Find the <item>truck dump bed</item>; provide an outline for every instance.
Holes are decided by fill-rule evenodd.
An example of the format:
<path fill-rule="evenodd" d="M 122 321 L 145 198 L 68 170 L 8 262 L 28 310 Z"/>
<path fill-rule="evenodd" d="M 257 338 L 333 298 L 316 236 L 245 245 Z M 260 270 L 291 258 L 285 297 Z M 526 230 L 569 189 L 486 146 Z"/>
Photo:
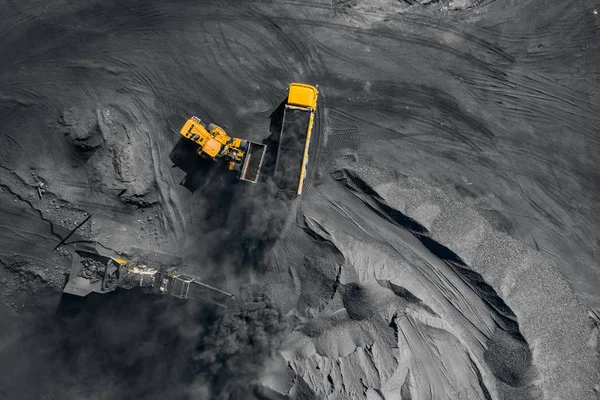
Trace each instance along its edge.
<path fill-rule="evenodd" d="M 281 191 L 290 193 L 301 194 L 310 139 L 310 131 L 312 127 L 312 112 L 310 108 L 306 108 L 286 105 L 284 111 L 281 131 L 277 155 L 274 178 L 277 186 Z"/>

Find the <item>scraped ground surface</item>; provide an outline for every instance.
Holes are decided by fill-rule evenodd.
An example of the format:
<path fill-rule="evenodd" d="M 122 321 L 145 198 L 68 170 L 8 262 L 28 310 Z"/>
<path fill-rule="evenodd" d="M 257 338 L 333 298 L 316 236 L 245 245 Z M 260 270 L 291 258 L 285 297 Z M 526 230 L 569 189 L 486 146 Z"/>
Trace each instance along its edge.
<path fill-rule="evenodd" d="M 0 397 L 10 399 L 193 398 L 352 399 L 599 399 L 600 201 L 600 6 L 592 1 L 394 1 L 390 0 L 274 1 L 25 1 L 4 1 L 0 6 L 0 300 Z M 320 94 L 303 197 L 296 200 L 276 198 L 270 177 L 256 185 L 233 182 L 226 174 L 216 174 L 194 195 L 179 185 L 184 173 L 172 168 L 168 156 L 183 122 L 193 114 L 222 126 L 234 136 L 260 141 L 268 137 L 273 115 L 293 80 L 319 85 Z M 92 241 L 119 251 L 135 245 L 183 256 L 188 272 L 248 298 L 268 298 L 269 307 L 258 311 L 231 310 L 223 316 L 200 304 L 182 304 L 126 292 L 76 302 L 59 296 L 74 248 L 57 243 L 88 216 L 92 216 L 69 241 Z"/>

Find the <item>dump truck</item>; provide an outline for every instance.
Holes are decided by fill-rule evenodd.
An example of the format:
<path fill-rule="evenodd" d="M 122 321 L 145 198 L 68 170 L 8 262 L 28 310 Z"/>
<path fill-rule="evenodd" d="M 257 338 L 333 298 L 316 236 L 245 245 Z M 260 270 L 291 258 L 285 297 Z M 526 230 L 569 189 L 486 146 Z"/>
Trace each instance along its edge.
<path fill-rule="evenodd" d="M 266 149 L 266 145 L 243 139 L 231 137 L 227 133 L 223 128 L 212 123 L 205 124 L 199 117 L 193 116 L 186 121 L 180 131 L 182 139 L 192 141 L 196 147 L 196 152 L 199 156 L 217 161 L 225 161 L 227 168 L 233 171 L 237 171 L 239 179 L 247 182 L 256 183 L 259 177 L 262 164 Z M 177 146 L 171 152 L 170 157 L 174 164 L 179 165 Z"/>
<path fill-rule="evenodd" d="M 278 144 L 278 149 L 275 164 L 274 178 L 276 185 L 281 192 L 294 194 L 298 196 L 302 193 L 308 159 L 308 153 L 317 104 L 318 90 L 316 86 L 300 83 L 293 83 L 289 85 L 287 101 L 284 107 L 282 124 Z"/>
<path fill-rule="evenodd" d="M 84 297 L 92 293 L 106 294 L 119 289 L 141 288 L 144 292 L 175 297 L 181 299 L 194 299 L 214 304 L 221 307 L 227 307 L 236 301 L 233 294 L 203 283 L 198 277 L 179 272 L 182 262 L 181 258 L 169 254 L 141 249 L 132 249 L 126 256 L 102 253 L 95 246 L 83 245 L 76 245 L 69 278 L 62 292 L 80 297 Z"/>

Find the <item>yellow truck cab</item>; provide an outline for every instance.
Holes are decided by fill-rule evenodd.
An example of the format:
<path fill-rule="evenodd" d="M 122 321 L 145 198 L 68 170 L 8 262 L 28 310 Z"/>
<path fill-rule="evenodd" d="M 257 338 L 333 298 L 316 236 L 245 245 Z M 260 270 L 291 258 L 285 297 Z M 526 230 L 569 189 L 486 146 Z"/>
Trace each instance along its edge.
<path fill-rule="evenodd" d="M 288 94 L 288 100 L 287 102 L 289 105 L 301 107 L 310 107 L 313 111 L 316 110 L 317 101 L 318 95 L 318 91 L 315 86 L 299 83 L 293 83 L 289 85 Z"/>

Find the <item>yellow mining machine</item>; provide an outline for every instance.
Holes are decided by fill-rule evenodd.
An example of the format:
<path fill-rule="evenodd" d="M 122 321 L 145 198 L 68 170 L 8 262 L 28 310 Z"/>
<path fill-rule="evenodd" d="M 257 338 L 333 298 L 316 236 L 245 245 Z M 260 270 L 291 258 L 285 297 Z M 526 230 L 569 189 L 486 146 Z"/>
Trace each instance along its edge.
<path fill-rule="evenodd" d="M 223 128 L 211 123 L 207 125 L 197 117 L 195 115 L 186 121 L 180 132 L 183 138 L 190 140 L 198 145 L 196 152 L 202 157 L 217 160 L 221 159 L 226 160 L 229 170 L 238 171 L 239 175 L 239 179 L 255 183 L 258 179 L 266 148 L 266 145 L 238 138 L 233 138 L 228 135 Z"/>
<path fill-rule="evenodd" d="M 288 96 L 285 104 L 281 130 L 278 132 L 274 178 L 279 190 L 297 195 L 301 194 L 305 176 L 310 141 L 317 103 L 318 93 L 317 87 L 301 83 L 291 83 L 288 89 Z M 266 151 L 266 145 L 229 136 L 224 129 L 212 123 L 206 124 L 200 119 L 194 116 L 187 120 L 179 132 L 184 142 L 193 143 L 195 147 L 195 151 L 199 156 L 217 161 L 224 160 L 230 170 L 237 171 L 239 179 L 253 183 L 257 182 L 260 174 L 263 161 Z M 179 142 L 171 152 L 170 157 L 174 164 L 183 169 L 183 164 L 179 150 Z"/>
<path fill-rule="evenodd" d="M 69 278 L 62 292 L 81 297 L 85 297 L 92 293 L 105 294 L 120 289 L 127 289 L 140 288 L 143 292 L 171 296 L 181 299 L 193 299 L 210 303 L 223 307 L 243 303 L 236 300 L 232 294 L 204 283 L 198 277 L 180 272 L 182 261 L 179 257 L 160 252 L 136 248 L 132 249 L 126 253 L 119 254 L 105 250 L 101 253 L 96 246 L 84 245 L 76 245 Z"/>

